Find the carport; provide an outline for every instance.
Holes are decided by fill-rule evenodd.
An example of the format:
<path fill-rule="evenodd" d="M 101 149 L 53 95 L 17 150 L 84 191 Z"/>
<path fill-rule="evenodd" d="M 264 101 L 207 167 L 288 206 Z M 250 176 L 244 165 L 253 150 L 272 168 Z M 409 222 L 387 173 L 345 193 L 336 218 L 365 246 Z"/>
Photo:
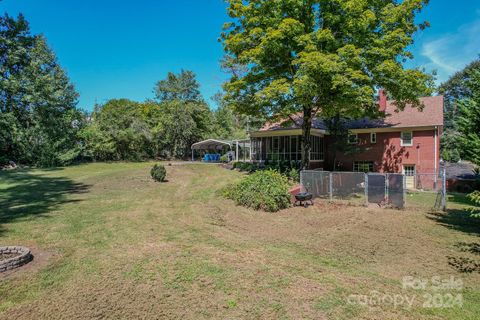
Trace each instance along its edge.
<path fill-rule="evenodd" d="M 194 159 L 195 150 L 201 150 L 208 151 L 212 150 L 217 151 L 221 151 L 226 149 L 231 150 L 232 146 L 232 143 L 228 141 L 225 141 L 213 139 L 209 139 L 195 143 L 191 146 L 192 152 L 192 161 L 196 160 Z"/>

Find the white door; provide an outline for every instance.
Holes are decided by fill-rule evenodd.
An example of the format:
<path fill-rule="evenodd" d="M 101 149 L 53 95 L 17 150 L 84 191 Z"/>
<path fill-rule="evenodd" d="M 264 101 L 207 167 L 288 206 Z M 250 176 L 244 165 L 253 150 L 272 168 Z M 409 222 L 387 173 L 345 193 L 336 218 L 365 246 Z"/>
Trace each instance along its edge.
<path fill-rule="evenodd" d="M 415 184 L 416 170 L 415 165 L 404 165 L 403 168 L 403 174 L 405 175 L 406 183 L 406 188 L 409 189 L 415 189 Z"/>

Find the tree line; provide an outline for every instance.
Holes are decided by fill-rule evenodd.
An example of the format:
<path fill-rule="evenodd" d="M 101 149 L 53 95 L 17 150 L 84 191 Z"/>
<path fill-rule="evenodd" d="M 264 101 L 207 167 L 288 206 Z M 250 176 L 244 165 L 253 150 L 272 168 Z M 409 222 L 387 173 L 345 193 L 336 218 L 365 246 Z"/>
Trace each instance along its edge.
<path fill-rule="evenodd" d="M 125 99 L 114 99 L 95 106 L 93 112 L 87 112 L 78 108 L 78 94 L 43 36 L 31 34 L 28 23 L 22 15 L 15 18 L 6 14 L 0 18 L 0 164 L 12 161 L 21 164 L 43 166 L 67 165 L 76 161 L 97 160 L 138 160 L 148 158 L 183 158 L 189 155 L 191 144 L 205 138 L 233 139 L 245 137 L 248 118 L 234 114 L 231 108 L 224 103 L 220 93 L 214 97 L 219 108 L 212 111 L 200 93 L 199 84 L 193 71 L 182 71 L 178 74 L 170 73 L 155 85 L 155 98 L 144 102 L 138 102 Z"/>
<path fill-rule="evenodd" d="M 213 97 L 219 108 L 211 110 L 199 90 L 200 86 L 193 71 L 171 73 L 154 85 L 155 98 L 141 102 L 124 99 L 114 99 L 95 106 L 91 113 L 77 107 L 79 95 L 42 35 L 33 35 L 24 16 L 12 17 L 6 14 L 0 17 L 0 164 L 12 161 L 23 164 L 43 166 L 66 165 L 76 161 L 97 160 L 135 160 L 149 158 L 183 158 L 189 156 L 191 144 L 205 138 L 233 139 L 246 137 L 246 128 L 257 129 L 264 119 L 273 120 L 284 119 L 300 112 L 306 120 L 302 122 L 302 160 L 304 168 L 309 163 L 311 118 L 315 116 L 355 118 L 371 114 L 376 110 L 374 95 L 376 87 L 384 87 L 402 110 L 409 103 L 421 108 L 418 97 L 434 91 L 432 76 L 417 69 L 404 69 L 402 61 L 413 57 L 407 49 L 415 32 L 428 26 L 428 22 L 416 24 L 413 19 L 426 1 L 365 1 L 356 6 L 349 5 L 350 1 L 276 1 L 258 0 L 255 6 L 248 5 L 249 1 L 231 0 L 228 10 L 231 19 L 221 36 L 225 52 L 223 65 L 232 75 L 224 86 L 225 91 Z M 438 91 L 445 95 L 445 132 L 442 138 L 442 155 L 445 160 L 465 159 L 480 164 L 480 63 L 477 59 L 440 86 Z"/>

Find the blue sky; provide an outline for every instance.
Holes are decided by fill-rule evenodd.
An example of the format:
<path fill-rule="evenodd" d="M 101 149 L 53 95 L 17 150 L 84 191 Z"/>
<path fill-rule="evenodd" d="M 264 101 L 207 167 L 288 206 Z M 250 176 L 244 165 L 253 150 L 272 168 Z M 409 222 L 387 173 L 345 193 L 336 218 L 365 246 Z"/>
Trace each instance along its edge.
<path fill-rule="evenodd" d="M 21 11 L 30 23 L 33 32 L 44 34 L 55 51 L 61 64 L 66 70 L 81 95 L 79 106 L 90 111 L 96 101 L 101 103 L 111 98 L 128 98 L 139 101 L 153 97 L 153 88 L 156 81 L 165 77 L 168 71 L 192 70 L 197 74 L 204 97 L 208 99 L 219 90 L 227 75 L 221 71 L 219 61 L 222 56 L 222 45 L 217 41 L 223 24 L 227 17 L 223 0 L 141 0 L 134 1 L 92 0 L 73 1 L 56 0 L 3 0 L 0 4 L 0 11 L 15 15 Z M 430 21 L 431 27 L 417 35 L 412 50 L 416 58 L 406 64 L 410 67 L 422 66 L 429 70 L 437 70 L 440 83 L 480 54 L 480 1 L 472 0 L 432 0 L 418 19 Z"/>

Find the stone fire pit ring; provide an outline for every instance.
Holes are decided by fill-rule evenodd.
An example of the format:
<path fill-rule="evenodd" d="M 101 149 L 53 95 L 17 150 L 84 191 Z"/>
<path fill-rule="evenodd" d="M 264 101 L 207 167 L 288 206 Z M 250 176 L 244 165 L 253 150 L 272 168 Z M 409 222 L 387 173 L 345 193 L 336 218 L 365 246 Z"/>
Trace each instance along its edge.
<path fill-rule="evenodd" d="M 0 273 L 20 267 L 30 262 L 33 258 L 30 249 L 20 246 L 5 246 L 0 248 Z"/>

